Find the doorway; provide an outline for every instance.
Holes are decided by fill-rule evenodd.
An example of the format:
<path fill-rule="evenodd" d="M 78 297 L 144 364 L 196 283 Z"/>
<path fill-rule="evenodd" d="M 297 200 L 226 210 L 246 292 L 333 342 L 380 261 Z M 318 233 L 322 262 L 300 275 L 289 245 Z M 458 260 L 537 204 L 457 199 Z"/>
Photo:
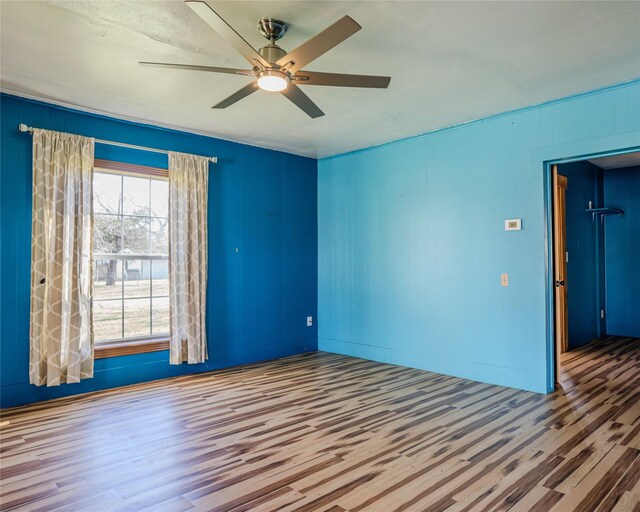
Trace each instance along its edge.
<path fill-rule="evenodd" d="M 640 335 L 640 268 L 635 262 L 640 261 L 640 152 L 637 148 L 626 153 L 596 156 L 549 164 L 550 207 L 550 285 L 552 305 L 552 345 L 550 366 L 557 387 L 564 377 L 561 362 L 569 357 L 568 353 L 592 342 L 610 336 L 619 336 L 639 341 Z"/>

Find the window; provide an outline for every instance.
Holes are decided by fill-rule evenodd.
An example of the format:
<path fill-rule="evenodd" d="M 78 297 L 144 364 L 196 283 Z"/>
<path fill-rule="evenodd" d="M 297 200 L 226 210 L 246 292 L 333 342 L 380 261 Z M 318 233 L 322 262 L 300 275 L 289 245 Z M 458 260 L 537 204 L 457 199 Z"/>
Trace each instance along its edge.
<path fill-rule="evenodd" d="M 94 270 L 93 319 L 94 340 L 97 354 L 104 347 L 120 348 L 110 355 L 121 355 L 123 346 L 138 347 L 132 352 L 149 351 L 140 346 L 151 343 L 151 350 L 164 350 L 169 334 L 168 219 L 168 190 L 167 171 L 113 163 L 103 163 L 104 167 L 97 164 L 94 174 Z"/>

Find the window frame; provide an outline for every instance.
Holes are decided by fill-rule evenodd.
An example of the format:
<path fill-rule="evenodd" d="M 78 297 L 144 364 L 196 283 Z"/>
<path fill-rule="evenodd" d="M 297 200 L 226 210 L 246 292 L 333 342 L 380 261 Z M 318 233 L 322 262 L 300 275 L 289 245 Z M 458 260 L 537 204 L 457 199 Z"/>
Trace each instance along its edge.
<path fill-rule="evenodd" d="M 165 335 L 148 335 L 150 336 L 133 337 L 120 340 L 115 340 L 94 344 L 94 359 L 98 359 L 105 358 L 143 353 L 162 351 L 169 349 L 169 336 Z M 155 179 L 163 179 L 168 180 L 168 169 L 132 164 L 128 164 L 120 162 L 102 159 L 94 159 L 94 172 L 98 172 L 135 177 L 143 177 Z"/>

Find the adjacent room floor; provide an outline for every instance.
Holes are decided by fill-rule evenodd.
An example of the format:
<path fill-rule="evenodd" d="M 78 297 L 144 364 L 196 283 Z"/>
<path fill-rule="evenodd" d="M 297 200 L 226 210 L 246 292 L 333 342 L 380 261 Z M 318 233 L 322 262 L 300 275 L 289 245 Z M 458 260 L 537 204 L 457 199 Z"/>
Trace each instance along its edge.
<path fill-rule="evenodd" d="M 615 511 L 640 510 L 640 339 L 610 337 L 564 355 L 562 389 L 547 396 L 328 353 L 316 353 L 215 373 L 167 380 L 5 411 L 2 426 L 2 510 L 137 511 L 383 511 Z"/>

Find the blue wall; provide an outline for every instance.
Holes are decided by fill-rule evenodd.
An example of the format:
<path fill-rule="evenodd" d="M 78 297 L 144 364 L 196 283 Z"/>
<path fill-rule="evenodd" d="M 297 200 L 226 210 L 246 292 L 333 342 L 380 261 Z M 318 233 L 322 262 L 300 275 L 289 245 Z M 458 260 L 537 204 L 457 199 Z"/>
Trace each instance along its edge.
<path fill-rule="evenodd" d="M 617 207 L 625 211 L 624 216 L 607 216 L 605 222 L 605 241 L 606 263 L 607 334 L 640 337 L 640 167 L 606 170 L 604 174 L 604 196 L 605 206 Z"/>
<path fill-rule="evenodd" d="M 605 331 L 604 320 L 600 320 L 600 309 L 604 307 L 605 300 L 604 291 L 604 229 L 598 217 L 595 221 L 586 211 L 590 200 L 594 208 L 603 206 L 603 173 L 600 168 L 586 161 L 559 165 L 558 172 L 568 178 L 568 187 L 566 193 L 566 240 L 569 257 L 567 265 L 567 291 L 569 342 L 570 349 L 583 345 L 598 337 Z"/>
<path fill-rule="evenodd" d="M 548 266 L 545 161 L 640 146 L 640 82 L 635 82 L 349 154 L 323 159 L 318 163 L 319 349 L 415 367 L 487 382 L 542 392 L 551 390 L 549 324 L 548 311 L 550 296 L 546 271 Z M 509 218 L 522 218 L 523 231 L 504 232 L 503 222 Z M 500 287 L 500 273 L 510 273 L 510 287 Z"/>
<path fill-rule="evenodd" d="M 1 277 L 0 382 L 3 407 L 172 376 L 209 370 L 315 350 L 317 346 L 317 327 L 306 327 L 306 316 L 317 315 L 317 164 L 315 160 L 196 135 L 163 129 L 82 113 L 2 94 L 1 101 Z M 17 131 L 18 123 L 134 144 L 197 154 L 218 156 L 220 162 L 211 168 L 209 191 L 209 273 L 207 323 L 210 360 L 200 365 L 169 366 L 168 351 L 96 360 L 94 379 L 53 388 L 39 388 L 28 384 L 31 199 L 31 136 Z M 96 144 L 96 157 L 146 165 L 167 166 L 167 156 Z"/>

